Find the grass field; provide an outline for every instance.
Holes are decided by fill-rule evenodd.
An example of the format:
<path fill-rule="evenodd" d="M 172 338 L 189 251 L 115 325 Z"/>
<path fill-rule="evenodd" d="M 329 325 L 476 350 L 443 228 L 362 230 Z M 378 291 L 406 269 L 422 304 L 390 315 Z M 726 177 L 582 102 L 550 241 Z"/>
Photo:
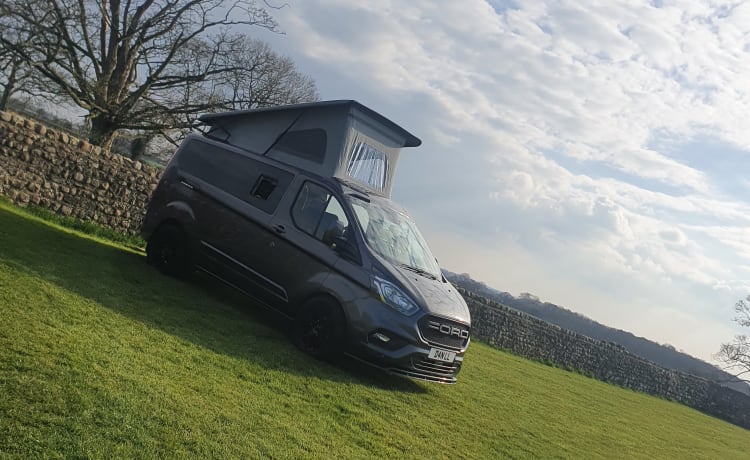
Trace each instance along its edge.
<path fill-rule="evenodd" d="M 348 361 L 336 366 L 312 360 L 291 346 L 283 333 L 286 323 L 214 283 L 199 279 L 190 285 L 163 276 L 146 265 L 142 253 L 57 228 L 0 202 L 0 458 L 62 457 L 67 458 L 452 458 L 749 458 L 750 432 L 681 406 L 509 355 L 476 342 L 471 345 L 457 386 L 444 386 L 395 378 Z"/>

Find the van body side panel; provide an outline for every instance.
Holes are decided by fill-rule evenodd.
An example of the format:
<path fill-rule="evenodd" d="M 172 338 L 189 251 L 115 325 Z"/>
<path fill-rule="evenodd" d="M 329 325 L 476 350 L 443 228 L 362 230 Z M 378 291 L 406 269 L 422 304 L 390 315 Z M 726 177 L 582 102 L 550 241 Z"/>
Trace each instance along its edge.
<path fill-rule="evenodd" d="M 224 196 L 213 194 L 222 204 L 226 204 L 244 212 L 245 208 L 238 208 L 231 198 L 237 199 L 252 206 L 246 209 L 252 214 L 255 208 L 269 215 L 273 214 L 293 177 L 294 173 L 266 163 L 236 148 L 217 146 L 198 139 L 192 139 L 180 152 L 176 159 L 176 163 L 181 173 L 199 180 L 198 189 L 203 184 L 209 184 L 217 190 L 225 192 Z M 269 181 L 270 190 L 259 193 L 258 184 L 263 177 Z"/>
<path fill-rule="evenodd" d="M 194 140 L 180 152 L 176 160 L 181 182 L 187 182 L 191 187 L 193 209 L 195 216 L 198 241 L 198 252 L 197 265 L 222 280 L 254 296 L 268 305 L 278 308 L 288 303 L 288 294 L 278 281 L 269 275 L 266 265 L 271 255 L 273 235 L 269 227 L 271 213 L 275 211 L 293 177 L 292 173 L 249 157 L 240 152 L 212 145 L 200 140 Z M 262 181 L 266 181 L 262 190 L 258 187 Z"/>
<path fill-rule="evenodd" d="M 272 219 L 270 225 L 274 233 L 269 246 L 268 255 L 264 262 L 270 278 L 278 280 L 289 294 L 288 304 L 284 308 L 285 313 L 293 315 L 299 305 L 312 295 L 320 292 L 320 286 L 329 274 L 331 269 L 336 263 L 339 257 L 335 250 L 309 235 L 298 228 L 292 218 L 291 209 L 300 189 L 304 183 L 311 180 L 303 175 L 298 175 L 290 186 L 289 191 L 284 197 Z"/>
<path fill-rule="evenodd" d="M 264 266 L 270 235 L 266 228 L 271 216 L 263 215 L 252 218 L 248 209 L 236 211 L 228 206 L 219 204 L 204 190 L 200 199 L 196 200 L 195 208 L 201 256 L 199 264 L 224 280 L 247 292 L 252 293 L 261 300 L 273 306 L 279 302 L 284 302 L 288 299 L 286 294 L 273 279 L 268 277 Z"/>

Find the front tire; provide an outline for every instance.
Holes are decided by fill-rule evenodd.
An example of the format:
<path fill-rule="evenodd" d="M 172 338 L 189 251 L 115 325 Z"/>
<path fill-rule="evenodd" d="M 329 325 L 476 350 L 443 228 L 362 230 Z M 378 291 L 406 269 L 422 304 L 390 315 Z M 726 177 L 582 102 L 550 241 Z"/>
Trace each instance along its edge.
<path fill-rule="evenodd" d="M 176 226 L 168 224 L 159 227 L 149 240 L 146 247 L 147 258 L 147 262 L 157 268 L 164 274 L 180 278 L 184 278 L 188 276 L 192 270 L 192 266 L 190 260 L 187 247 L 187 239 L 183 230 Z"/>
<path fill-rule="evenodd" d="M 345 317 L 339 306 L 332 300 L 325 298 L 315 298 L 305 303 L 300 309 L 295 319 L 293 339 L 296 346 L 304 352 L 319 359 L 329 359 L 341 354 L 343 349 L 346 324 Z"/>

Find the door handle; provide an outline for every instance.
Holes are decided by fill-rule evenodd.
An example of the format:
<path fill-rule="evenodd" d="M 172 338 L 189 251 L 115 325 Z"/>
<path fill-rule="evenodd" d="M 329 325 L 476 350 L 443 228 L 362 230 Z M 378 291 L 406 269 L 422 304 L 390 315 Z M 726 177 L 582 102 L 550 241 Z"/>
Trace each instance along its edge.
<path fill-rule="evenodd" d="M 180 184 L 191 190 L 201 191 L 200 190 L 200 186 L 199 185 L 188 182 L 185 178 L 181 177 L 179 177 Z"/>
<path fill-rule="evenodd" d="M 284 225 L 279 224 L 272 227 L 274 231 L 278 234 L 282 234 L 286 232 Z"/>

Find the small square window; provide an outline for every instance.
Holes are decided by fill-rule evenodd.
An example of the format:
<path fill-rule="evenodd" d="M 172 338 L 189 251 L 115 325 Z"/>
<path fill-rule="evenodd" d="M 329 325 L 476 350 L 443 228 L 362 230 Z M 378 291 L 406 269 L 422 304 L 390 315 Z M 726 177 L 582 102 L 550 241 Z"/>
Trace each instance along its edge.
<path fill-rule="evenodd" d="M 278 181 L 265 175 L 261 175 L 257 181 L 252 191 L 252 196 L 261 199 L 266 200 L 271 194 L 277 185 Z"/>

